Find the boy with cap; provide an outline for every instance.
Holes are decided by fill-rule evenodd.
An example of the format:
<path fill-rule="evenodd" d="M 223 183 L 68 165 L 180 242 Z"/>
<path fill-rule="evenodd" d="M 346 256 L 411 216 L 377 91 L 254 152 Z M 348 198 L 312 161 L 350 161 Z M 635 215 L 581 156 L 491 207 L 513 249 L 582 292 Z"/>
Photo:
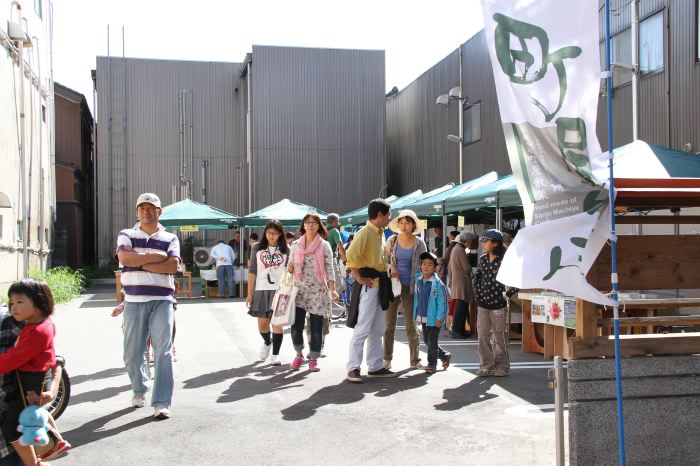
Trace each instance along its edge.
<path fill-rule="evenodd" d="M 151 402 L 156 420 L 170 418 L 170 407 L 174 384 L 172 340 L 173 328 L 173 309 L 175 290 L 174 275 L 180 267 L 180 246 L 177 236 L 166 231 L 158 221 L 162 211 L 160 198 L 152 193 L 145 193 L 140 195 L 136 203 L 136 212 L 139 222 L 132 228 L 123 229 L 118 235 L 116 253 L 123 266 L 121 280 L 125 296 L 124 321 L 124 362 L 133 388 L 132 407 L 139 408 L 145 406 L 145 394 L 148 389 L 147 365 L 144 355 L 147 337 L 151 337 L 154 350 L 155 372 Z"/>
<path fill-rule="evenodd" d="M 428 375 L 436 372 L 437 357 L 440 357 L 444 370 L 449 367 L 451 355 L 438 345 L 438 341 L 440 330 L 448 313 L 448 294 L 445 286 L 436 273 L 438 262 L 437 256 L 430 252 L 425 252 L 420 255 L 421 265 L 421 272 L 416 274 L 415 287 L 415 294 L 413 308 L 413 317 L 416 324 L 420 322 L 428 354 L 428 366 L 421 366 Z"/>

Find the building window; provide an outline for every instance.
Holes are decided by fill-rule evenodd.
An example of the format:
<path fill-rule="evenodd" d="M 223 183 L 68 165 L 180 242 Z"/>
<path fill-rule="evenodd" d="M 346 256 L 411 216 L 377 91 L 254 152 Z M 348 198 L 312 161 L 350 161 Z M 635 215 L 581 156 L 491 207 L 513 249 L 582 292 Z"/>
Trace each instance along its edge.
<path fill-rule="evenodd" d="M 480 110 L 481 102 L 473 104 L 466 104 L 466 108 L 463 110 L 464 114 L 463 125 L 464 123 L 464 145 L 466 145 L 477 141 L 481 139 L 481 125 Z"/>
<path fill-rule="evenodd" d="M 16 233 L 15 237 L 17 238 L 17 241 L 22 241 L 22 222 L 19 220 L 18 219 L 16 226 Z"/>
<path fill-rule="evenodd" d="M 664 60 L 664 11 L 659 12 L 640 21 L 639 34 L 639 60 L 640 70 L 642 74 L 662 69 Z M 611 54 L 611 62 L 628 68 L 632 67 L 632 48 L 631 29 L 627 28 L 612 37 Z M 613 87 L 618 87 L 631 82 L 632 72 L 617 71 L 613 70 Z M 602 69 L 605 69 L 605 44 L 603 40 L 601 51 L 601 61 Z"/>
<path fill-rule="evenodd" d="M 631 42 L 631 29 L 628 28 L 612 37 L 611 58 L 612 63 L 626 66 L 631 68 L 632 63 Z M 617 87 L 629 83 L 631 80 L 631 73 L 613 71 L 613 87 Z M 604 60 L 605 58 L 604 52 L 601 58 Z"/>
<path fill-rule="evenodd" d="M 640 42 L 639 47 L 640 71 L 643 73 L 654 71 L 663 68 L 664 62 L 664 12 L 662 11 L 640 22 Z"/>
<path fill-rule="evenodd" d="M 41 108 L 42 121 L 45 123 L 46 123 L 46 106 L 42 105 Z"/>
<path fill-rule="evenodd" d="M 36 12 L 40 19 L 41 17 L 42 19 L 42 0 L 34 0 L 34 7 Z"/>
<path fill-rule="evenodd" d="M 0 215 L 0 240 L 3 239 L 3 217 L 4 216 Z"/>

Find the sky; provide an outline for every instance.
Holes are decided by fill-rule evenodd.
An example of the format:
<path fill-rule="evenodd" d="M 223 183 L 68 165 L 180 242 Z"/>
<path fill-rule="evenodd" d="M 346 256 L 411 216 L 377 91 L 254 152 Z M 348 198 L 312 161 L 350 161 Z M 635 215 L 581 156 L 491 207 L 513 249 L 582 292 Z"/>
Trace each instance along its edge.
<path fill-rule="evenodd" d="M 122 56 L 122 25 L 124 29 L 124 52 L 127 57 L 234 62 L 242 62 L 246 53 L 252 52 L 252 45 L 265 45 L 386 50 L 386 91 L 396 86 L 401 90 L 484 27 L 479 0 L 433 0 L 429 2 L 385 0 L 324 1 L 316 0 L 252 0 L 247 2 L 216 0 L 205 1 L 163 0 L 54 0 L 54 80 L 83 94 L 92 109 L 92 85 L 90 71 L 95 68 L 95 56 L 107 56 L 108 24 L 110 29 L 110 53 L 114 56 Z"/>

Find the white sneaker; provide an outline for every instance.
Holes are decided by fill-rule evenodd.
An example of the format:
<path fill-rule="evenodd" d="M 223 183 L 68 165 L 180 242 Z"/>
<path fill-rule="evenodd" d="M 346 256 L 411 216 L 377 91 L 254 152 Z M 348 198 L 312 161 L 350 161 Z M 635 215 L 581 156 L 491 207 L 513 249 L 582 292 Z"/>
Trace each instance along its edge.
<path fill-rule="evenodd" d="M 131 406 L 134 408 L 141 408 L 145 406 L 145 395 L 134 394 L 131 401 Z"/>
<path fill-rule="evenodd" d="M 388 370 L 392 369 L 391 368 L 391 360 L 384 360 L 384 368 L 386 368 Z"/>
<path fill-rule="evenodd" d="M 282 365 L 281 359 L 280 359 L 279 355 L 275 355 L 273 354 L 271 358 L 271 365 L 275 366 L 279 366 Z"/>
<path fill-rule="evenodd" d="M 260 350 L 259 359 L 262 361 L 266 361 L 270 354 L 272 348 L 272 344 L 268 345 L 264 343 L 263 344 Z"/>
<path fill-rule="evenodd" d="M 154 418 L 161 420 L 164 420 L 170 418 L 170 412 L 167 406 L 157 405 L 156 407 L 155 405 Z"/>

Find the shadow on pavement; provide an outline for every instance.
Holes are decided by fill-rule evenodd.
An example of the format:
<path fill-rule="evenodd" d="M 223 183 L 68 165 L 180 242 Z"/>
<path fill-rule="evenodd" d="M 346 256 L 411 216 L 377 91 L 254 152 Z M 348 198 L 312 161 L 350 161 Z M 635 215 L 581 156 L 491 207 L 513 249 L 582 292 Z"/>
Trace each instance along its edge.
<path fill-rule="evenodd" d="M 299 371 L 294 371 L 284 368 L 282 372 L 277 373 L 271 377 L 263 379 L 241 378 L 233 382 L 227 390 L 222 393 L 217 402 L 222 403 L 234 402 L 253 397 L 260 394 L 265 394 L 291 388 L 303 386 L 295 382 L 301 382 L 307 377 L 309 373 L 303 370 Z M 277 366 L 278 370 L 281 367 Z"/>
<path fill-rule="evenodd" d="M 115 377 L 119 376 L 126 373 L 126 369 L 122 367 L 120 368 L 112 368 L 103 370 L 92 374 L 80 375 L 71 375 L 70 379 L 71 381 L 71 385 L 76 385 L 80 383 L 93 380 L 97 380 Z"/>
<path fill-rule="evenodd" d="M 435 409 L 441 411 L 453 411 L 458 410 L 472 404 L 488 400 L 498 396 L 487 391 L 494 385 L 494 378 L 483 378 L 477 377 L 456 388 L 445 389 L 443 393 L 444 403 L 435 405 Z"/>
<path fill-rule="evenodd" d="M 268 376 L 279 372 L 285 366 L 279 366 L 263 365 L 259 362 L 248 365 L 205 374 L 183 381 L 183 388 L 188 389 L 202 388 L 209 385 L 213 385 L 230 379 L 251 376 Z"/>
<path fill-rule="evenodd" d="M 158 422 L 151 416 L 135 420 L 123 425 L 108 429 L 102 429 L 106 424 L 110 422 L 134 411 L 137 408 L 125 408 L 115 412 L 88 422 L 79 427 L 69 431 L 62 432 L 62 436 L 70 441 L 73 449 L 77 448 L 81 446 L 113 436 L 134 428 L 153 422 Z"/>
<path fill-rule="evenodd" d="M 374 393 L 378 397 L 387 397 L 403 391 L 419 388 L 427 384 L 429 375 L 420 372 L 410 376 L 385 379 L 369 379 L 361 384 L 355 384 L 344 381 L 334 386 L 323 387 L 308 398 L 282 410 L 283 419 L 289 421 L 297 421 L 307 419 L 314 415 L 319 408 L 332 404 L 349 404 L 361 401 L 366 394 Z M 403 371 L 398 374 L 404 374 L 408 371 Z"/>
<path fill-rule="evenodd" d="M 120 387 L 110 387 L 98 390 L 91 391 L 71 396 L 69 405 L 72 406 L 82 403 L 89 402 L 96 402 L 116 396 L 123 392 L 130 391 L 132 387 L 128 384 Z"/>

